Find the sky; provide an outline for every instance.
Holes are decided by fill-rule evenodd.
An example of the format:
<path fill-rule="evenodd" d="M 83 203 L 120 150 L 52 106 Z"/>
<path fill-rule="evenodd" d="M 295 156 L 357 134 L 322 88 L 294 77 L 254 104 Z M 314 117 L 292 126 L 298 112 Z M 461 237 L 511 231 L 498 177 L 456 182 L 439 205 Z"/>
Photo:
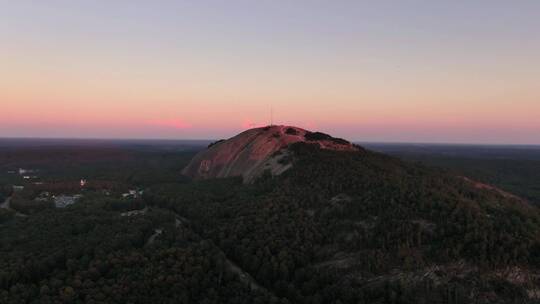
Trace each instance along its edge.
<path fill-rule="evenodd" d="M 264 0 L 250 1 L 157 1 L 0 0 L 0 137 L 153 138 L 188 139 L 209 139 L 226 138 L 251 127 L 269 124 L 272 109 L 274 123 L 299 126 L 356 141 L 527 144 L 540 144 L 540 1 L 459 0 L 339 1 Z"/>

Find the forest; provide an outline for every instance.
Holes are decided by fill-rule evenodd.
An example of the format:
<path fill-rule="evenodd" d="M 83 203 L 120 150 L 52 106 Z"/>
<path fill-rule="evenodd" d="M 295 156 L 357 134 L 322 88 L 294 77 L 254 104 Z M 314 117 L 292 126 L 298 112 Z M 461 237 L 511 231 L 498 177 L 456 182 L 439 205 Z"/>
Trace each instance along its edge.
<path fill-rule="evenodd" d="M 63 208 L 43 208 L 27 214 L 0 208 L 0 303 L 388 303 L 538 303 L 540 292 L 540 214 L 538 208 L 524 200 L 477 187 L 469 181 L 448 171 L 366 150 L 351 152 L 321 150 L 311 145 L 299 143 L 291 146 L 293 167 L 280 176 L 265 175 L 252 184 L 244 184 L 241 178 L 233 178 L 193 181 L 180 176 L 179 172 L 195 152 L 124 148 L 117 150 L 126 156 L 111 162 L 108 157 L 84 158 L 68 149 L 73 158 L 61 159 L 41 157 L 38 162 L 15 160 L 3 164 L 5 168 L 30 167 L 38 169 L 43 184 L 12 194 L 8 183 L 3 184 L 4 196 L 32 198 L 43 190 L 64 193 L 81 191 L 70 186 L 84 175 L 89 181 L 115 181 L 82 191 L 83 197 L 74 204 Z M 141 198 L 122 198 L 121 193 L 130 188 L 145 189 Z"/>
<path fill-rule="evenodd" d="M 434 145 L 424 144 L 420 145 L 406 144 L 366 144 L 369 148 L 383 153 L 387 153 L 411 162 L 418 162 L 428 166 L 443 168 L 455 175 L 464 175 L 495 186 L 524 198 L 540 206 L 540 146 L 522 146 L 502 145 L 490 146 L 468 145 Z"/>
<path fill-rule="evenodd" d="M 296 156 L 295 167 L 278 178 L 263 178 L 254 185 L 246 186 L 238 179 L 204 181 L 179 185 L 158 186 L 148 193 L 147 202 L 171 209 L 197 222 L 195 228 L 200 234 L 213 240 L 234 261 L 249 272 L 264 286 L 295 303 L 522 303 L 539 286 L 540 224 L 538 209 L 522 201 L 510 199 L 490 191 L 479 190 L 467 181 L 439 170 L 411 164 L 373 152 L 354 153 L 326 151 L 304 144 L 292 146 Z M 531 279 L 521 284 L 513 284 L 504 275 L 514 269 Z"/>

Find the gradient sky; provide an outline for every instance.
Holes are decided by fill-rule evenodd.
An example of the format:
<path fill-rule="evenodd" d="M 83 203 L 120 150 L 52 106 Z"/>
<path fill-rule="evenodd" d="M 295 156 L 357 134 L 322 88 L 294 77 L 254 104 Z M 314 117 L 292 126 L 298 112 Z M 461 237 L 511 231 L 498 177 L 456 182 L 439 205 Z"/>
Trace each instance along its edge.
<path fill-rule="evenodd" d="M 274 122 L 318 130 L 351 140 L 435 142 L 540 144 L 540 1 L 460 1 L 315 1 L 232 1 L 54 1 L 0 0 L 0 137 L 73 137 L 210 139 L 228 137 L 251 126 L 268 124 L 270 107 L 274 108 Z"/>

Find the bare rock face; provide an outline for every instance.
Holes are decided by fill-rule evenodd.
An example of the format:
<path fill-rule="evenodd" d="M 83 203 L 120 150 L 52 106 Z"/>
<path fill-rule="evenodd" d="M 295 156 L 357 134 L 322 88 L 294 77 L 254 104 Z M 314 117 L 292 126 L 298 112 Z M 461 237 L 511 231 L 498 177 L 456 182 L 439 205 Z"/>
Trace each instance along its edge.
<path fill-rule="evenodd" d="M 359 149 L 349 142 L 342 139 L 332 137 L 326 134 L 317 132 L 311 132 L 300 128 L 288 126 L 268 126 L 260 128 L 256 128 L 245 131 L 227 140 L 217 142 L 195 156 L 182 172 L 183 174 L 196 179 L 215 178 L 238 176 L 243 176 L 245 182 L 250 182 L 267 170 L 273 175 L 279 175 L 291 167 L 291 163 L 286 160 L 290 154 L 286 148 L 291 144 L 298 142 L 317 144 L 323 149 L 328 149 L 344 151 L 355 151 Z"/>

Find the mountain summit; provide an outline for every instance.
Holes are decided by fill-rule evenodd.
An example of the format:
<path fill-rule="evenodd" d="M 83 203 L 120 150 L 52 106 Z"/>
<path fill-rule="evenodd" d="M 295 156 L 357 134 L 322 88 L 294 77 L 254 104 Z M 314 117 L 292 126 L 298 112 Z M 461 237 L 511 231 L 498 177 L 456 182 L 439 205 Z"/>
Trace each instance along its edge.
<path fill-rule="evenodd" d="M 323 149 L 342 151 L 358 151 L 360 148 L 343 139 L 333 137 L 323 133 L 310 131 L 297 127 L 280 125 L 282 126 L 269 126 L 251 129 L 245 131 L 227 140 L 222 140 L 212 144 L 205 150 L 196 155 L 183 171 L 184 175 L 197 179 L 238 176 L 243 176 L 245 182 L 249 182 L 267 171 L 274 175 L 278 175 L 290 168 L 291 164 L 287 160 L 289 156 L 288 147 L 292 144 L 299 142 L 311 144 Z"/>
<path fill-rule="evenodd" d="M 540 296 L 540 212 L 537 207 L 518 197 L 491 186 L 443 169 L 427 167 L 421 164 L 370 151 L 324 134 L 286 126 L 271 126 L 246 131 L 230 139 L 218 142 L 198 154 L 183 172 L 199 180 L 163 187 L 152 197 L 162 205 L 172 208 L 199 226 L 202 236 L 210 239 L 260 286 L 291 303 L 486 303 L 538 303 Z M 269 170 L 276 178 L 256 178 Z M 237 179 L 219 177 L 243 176 L 244 183 Z"/>

